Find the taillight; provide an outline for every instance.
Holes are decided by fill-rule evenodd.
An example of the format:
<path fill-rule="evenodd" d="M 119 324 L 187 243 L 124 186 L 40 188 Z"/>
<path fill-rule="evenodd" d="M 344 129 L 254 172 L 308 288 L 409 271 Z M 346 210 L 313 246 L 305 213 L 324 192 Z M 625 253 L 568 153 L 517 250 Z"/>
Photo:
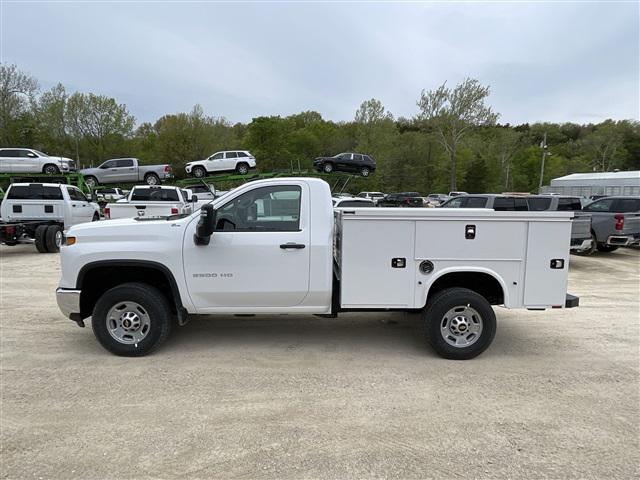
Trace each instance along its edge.
<path fill-rule="evenodd" d="M 616 221 L 615 226 L 615 230 L 623 230 L 624 226 L 624 215 L 618 214 L 617 213 L 614 217 Z"/>
<path fill-rule="evenodd" d="M 5 229 L 5 233 L 12 236 L 15 232 L 15 226 L 6 226 Z"/>
<path fill-rule="evenodd" d="M 166 165 L 164 168 L 165 173 L 166 172 L 170 172 L 172 169 L 170 165 Z"/>
<path fill-rule="evenodd" d="M 171 210 L 171 214 L 173 215 L 177 215 L 179 212 L 178 208 L 174 207 L 172 207 Z"/>
<path fill-rule="evenodd" d="M 109 207 L 105 207 L 103 211 L 104 216 L 106 219 L 110 219 L 110 209 Z"/>

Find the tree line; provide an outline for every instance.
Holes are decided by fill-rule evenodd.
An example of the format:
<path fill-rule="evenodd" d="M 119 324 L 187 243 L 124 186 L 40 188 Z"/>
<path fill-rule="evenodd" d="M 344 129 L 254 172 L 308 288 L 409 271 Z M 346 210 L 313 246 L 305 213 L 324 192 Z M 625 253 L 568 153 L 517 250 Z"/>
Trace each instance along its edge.
<path fill-rule="evenodd" d="M 499 114 L 489 106 L 490 88 L 470 78 L 453 87 L 444 84 L 432 90 L 423 90 L 417 99 L 415 117 L 395 118 L 378 99 L 365 100 L 355 112 L 353 120 L 337 122 L 325 120 L 319 112 L 307 111 L 287 116 L 263 116 L 254 118 L 248 123 L 231 123 L 223 117 L 207 115 L 198 104 L 191 111 L 164 115 L 155 121 L 138 123 L 125 105 L 112 98 L 94 93 L 70 92 L 61 84 L 42 91 L 37 80 L 14 65 L 0 64 L 0 146 L 27 147 L 75 159 L 83 166 L 95 166 L 108 158 L 137 157 L 144 163 L 170 163 L 178 177 L 185 176 L 184 163 L 206 157 L 218 150 L 239 149 L 251 151 L 257 159 L 259 171 L 310 169 L 314 158 L 349 151 L 368 153 L 376 159 L 378 167 L 376 174 L 366 179 L 353 179 L 346 190 L 417 191 L 423 194 L 460 189 L 470 192 L 536 191 L 539 183 L 543 139 L 546 133 L 548 155 L 545 160 L 544 185 L 552 178 L 573 172 L 640 170 L 640 122 L 633 120 L 607 120 L 597 124 L 543 123 L 512 125 L 499 123 Z"/>

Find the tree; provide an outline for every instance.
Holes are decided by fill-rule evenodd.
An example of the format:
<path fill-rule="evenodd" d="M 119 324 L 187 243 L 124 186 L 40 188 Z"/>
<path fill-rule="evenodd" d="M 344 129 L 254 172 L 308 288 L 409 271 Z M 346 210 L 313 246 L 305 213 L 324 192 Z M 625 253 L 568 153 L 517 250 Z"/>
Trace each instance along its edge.
<path fill-rule="evenodd" d="M 17 65 L 6 65 L 0 64 L 0 143 L 5 144 L 10 144 L 12 139 L 12 131 L 11 124 L 28 111 L 30 104 L 34 99 L 38 90 L 38 84 L 36 79 L 18 70 Z"/>
<path fill-rule="evenodd" d="M 509 189 L 511 178 L 511 173 L 512 161 L 514 156 L 522 144 L 522 134 L 514 130 L 506 128 L 500 128 L 497 132 L 495 140 L 496 154 L 502 174 L 503 181 L 502 184 L 505 189 Z"/>
<path fill-rule="evenodd" d="M 493 125 L 497 121 L 498 115 L 484 102 L 490 91 L 489 87 L 481 85 L 477 79 L 467 78 L 453 89 L 446 88 L 446 82 L 435 90 L 423 91 L 417 104 L 420 110 L 418 118 L 426 122 L 437 134 L 440 142 L 449 155 L 450 163 L 450 189 L 457 190 L 457 181 L 456 156 L 458 147 L 465 136 L 473 127 L 484 125 Z"/>
<path fill-rule="evenodd" d="M 83 140 L 87 141 L 92 147 L 92 152 L 99 160 L 103 160 L 108 152 L 112 153 L 119 150 L 120 144 L 124 139 L 132 136 L 135 119 L 128 111 L 125 105 L 119 104 L 112 98 L 91 93 L 85 94 L 77 92 L 68 98 L 65 119 L 72 136 L 76 142 Z"/>
<path fill-rule="evenodd" d="M 582 140 L 582 145 L 590 158 L 593 169 L 605 172 L 615 167 L 620 160 L 626 155 L 623 146 L 624 137 L 622 129 L 618 128 L 617 124 L 611 120 L 607 120 L 596 127 L 594 131 Z"/>

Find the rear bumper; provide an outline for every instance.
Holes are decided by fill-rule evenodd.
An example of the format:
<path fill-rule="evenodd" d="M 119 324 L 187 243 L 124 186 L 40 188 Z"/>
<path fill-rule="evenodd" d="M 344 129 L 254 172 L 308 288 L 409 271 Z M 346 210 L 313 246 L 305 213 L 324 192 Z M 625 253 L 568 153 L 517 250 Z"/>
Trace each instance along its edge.
<path fill-rule="evenodd" d="M 579 297 L 570 294 L 566 294 L 565 307 L 566 308 L 574 308 L 579 306 Z"/>
<path fill-rule="evenodd" d="M 640 245 L 640 234 L 636 235 L 612 235 L 607 238 L 606 244 L 612 246 L 623 246 Z"/>
<path fill-rule="evenodd" d="M 56 298 L 58 306 L 62 313 L 68 318 L 76 322 L 80 326 L 84 326 L 84 324 L 80 312 L 80 298 L 81 290 L 58 288 L 56 290 Z"/>

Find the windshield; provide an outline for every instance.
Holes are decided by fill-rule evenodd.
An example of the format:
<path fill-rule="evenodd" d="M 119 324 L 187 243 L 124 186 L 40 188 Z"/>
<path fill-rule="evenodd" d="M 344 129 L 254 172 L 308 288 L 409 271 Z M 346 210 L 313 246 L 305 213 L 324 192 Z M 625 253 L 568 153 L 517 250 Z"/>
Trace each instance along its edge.
<path fill-rule="evenodd" d="M 33 150 L 33 152 L 34 152 L 40 156 L 48 156 L 48 154 L 41 152 L 37 150 Z"/>

